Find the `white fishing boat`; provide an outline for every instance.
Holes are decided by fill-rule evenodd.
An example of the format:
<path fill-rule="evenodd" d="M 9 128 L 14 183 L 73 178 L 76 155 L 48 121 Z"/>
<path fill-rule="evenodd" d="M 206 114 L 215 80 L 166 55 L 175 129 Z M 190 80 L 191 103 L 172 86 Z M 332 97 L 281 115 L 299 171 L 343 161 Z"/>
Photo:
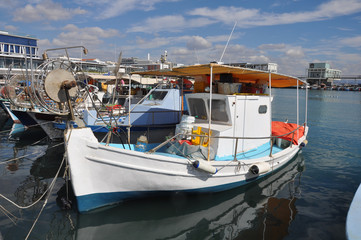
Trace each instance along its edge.
<path fill-rule="evenodd" d="M 228 191 L 224 194 L 205 194 L 201 196 L 188 198 L 181 194 L 157 199 L 158 201 L 140 200 L 135 203 L 129 202 L 113 208 L 102 209 L 101 211 L 94 211 L 88 214 L 78 214 L 75 240 L 99 239 L 113 239 L 120 235 L 124 239 L 131 240 L 140 239 L 145 236 L 149 239 L 238 239 L 241 233 L 250 230 L 259 233 L 256 238 L 254 235 L 251 239 L 260 239 L 262 235 L 264 239 L 282 239 L 288 235 L 288 230 L 297 214 L 296 202 L 301 196 L 300 188 L 304 161 L 302 154 L 298 155 L 279 171 L 254 184 L 251 189 L 241 188 Z M 129 229 L 142 229 L 142 231 L 133 231 Z M 255 225 L 256 221 L 264 223 Z"/>
<path fill-rule="evenodd" d="M 145 138 L 140 138 L 138 144 L 115 144 L 98 142 L 90 128 L 70 128 L 65 132 L 66 152 L 70 168 L 71 180 L 79 211 L 83 212 L 107 205 L 117 203 L 123 200 L 157 194 L 166 194 L 172 192 L 216 192 L 234 188 L 248 183 L 265 176 L 281 168 L 298 153 L 301 147 L 305 146 L 308 129 L 306 111 L 304 123 L 300 125 L 298 112 L 296 123 L 272 122 L 272 87 L 298 86 L 306 83 L 297 78 L 280 74 L 211 63 L 211 64 L 182 67 L 166 71 L 142 72 L 143 75 L 194 77 L 195 93 L 186 95 L 189 116 L 183 116 L 181 123 L 177 125 L 175 135 L 158 144 L 149 144 Z M 299 109 L 298 90 L 295 111 Z M 264 94 L 265 88 L 269 92 Z"/>

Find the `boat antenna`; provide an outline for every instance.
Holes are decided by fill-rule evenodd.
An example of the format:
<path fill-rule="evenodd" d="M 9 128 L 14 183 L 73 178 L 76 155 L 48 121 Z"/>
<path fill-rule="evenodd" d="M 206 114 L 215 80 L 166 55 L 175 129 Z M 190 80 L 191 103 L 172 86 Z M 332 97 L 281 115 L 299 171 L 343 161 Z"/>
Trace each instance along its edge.
<path fill-rule="evenodd" d="M 196 48 L 194 48 L 194 51 L 196 55 L 197 60 L 197 64 L 201 63 L 199 61 L 199 59 L 198 54 Z"/>
<path fill-rule="evenodd" d="M 118 60 L 114 69 L 115 83 L 115 87 L 113 89 L 112 104 L 115 104 L 115 100 L 116 90 L 118 83 L 118 75 L 120 74 L 118 74 L 122 60 L 122 51 L 120 51 L 119 55 Z"/>
<path fill-rule="evenodd" d="M 225 47 L 221 56 L 219 62 L 222 62 L 223 57 L 227 47 L 228 47 L 229 42 L 231 38 L 235 28 L 237 24 L 237 21 L 235 21 L 233 28 L 230 34 Z"/>

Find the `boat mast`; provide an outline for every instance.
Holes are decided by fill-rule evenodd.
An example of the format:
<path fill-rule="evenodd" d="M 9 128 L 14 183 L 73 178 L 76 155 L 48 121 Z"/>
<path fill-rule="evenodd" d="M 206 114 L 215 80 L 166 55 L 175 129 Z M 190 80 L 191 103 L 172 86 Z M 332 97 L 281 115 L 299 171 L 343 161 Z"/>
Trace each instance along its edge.
<path fill-rule="evenodd" d="M 220 63 L 222 61 L 224 54 L 228 46 L 229 42 L 231 38 L 235 28 L 237 24 L 237 20 L 234 25 L 230 35 L 227 42 L 222 54 L 219 61 Z"/>
<path fill-rule="evenodd" d="M 297 100 L 296 98 L 297 102 L 296 105 L 297 111 L 296 115 L 297 117 L 296 122 L 298 127 L 299 123 L 299 82 L 297 78 Z M 297 139 L 299 139 L 299 131 L 297 131 Z"/>
<path fill-rule="evenodd" d="M 308 112 L 307 114 L 308 110 L 308 85 L 307 82 L 305 88 L 306 86 L 306 94 L 305 98 L 306 96 L 305 107 L 305 126 L 307 126 L 307 121 L 308 115 L 307 117 Z"/>
<path fill-rule="evenodd" d="M 272 142 L 272 77 L 270 69 L 269 72 L 269 98 L 270 114 L 270 139 Z"/>
<path fill-rule="evenodd" d="M 130 111 L 131 113 L 131 84 L 132 74 L 129 75 L 128 94 L 128 114 L 129 112 L 128 117 L 128 143 L 130 143 L 130 129 L 131 125 L 130 127 L 131 122 L 130 118 L 131 116 Z"/>
<path fill-rule="evenodd" d="M 210 142 L 211 128 L 212 104 L 212 90 L 213 72 L 213 64 L 210 64 L 210 91 L 209 114 L 208 132 L 208 149 L 207 160 L 210 161 Z"/>

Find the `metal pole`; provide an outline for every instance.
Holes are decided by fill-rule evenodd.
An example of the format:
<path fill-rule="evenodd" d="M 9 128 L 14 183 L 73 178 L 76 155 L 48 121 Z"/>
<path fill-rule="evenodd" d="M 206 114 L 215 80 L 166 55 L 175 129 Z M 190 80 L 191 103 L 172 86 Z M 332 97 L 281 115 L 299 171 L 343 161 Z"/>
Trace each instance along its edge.
<path fill-rule="evenodd" d="M 306 97 L 305 101 L 306 99 L 305 103 L 306 107 L 305 105 L 305 123 L 307 127 L 308 110 L 308 84 L 306 84 L 306 94 L 305 99 Z"/>
<path fill-rule="evenodd" d="M 129 87 L 128 96 L 129 101 L 128 108 L 129 113 L 128 116 L 128 143 L 130 143 L 130 129 L 131 125 L 130 127 L 131 119 L 130 121 L 131 113 L 130 115 L 131 107 L 131 79 L 132 75 L 130 73 L 129 78 L 129 85 L 128 83 Z"/>
<path fill-rule="evenodd" d="M 272 137 L 272 79 L 271 72 L 269 69 L 269 98 L 270 114 L 269 112 L 270 116 L 270 137 Z M 272 141 L 272 138 L 271 139 Z"/>
<path fill-rule="evenodd" d="M 297 106 L 296 104 L 297 112 L 297 120 L 296 122 L 298 127 L 299 123 L 299 82 L 297 78 L 297 104 L 296 102 Z M 299 139 L 298 129 L 297 132 L 297 139 Z"/>
<path fill-rule="evenodd" d="M 210 97 L 209 102 L 210 100 L 209 107 L 209 115 L 208 132 L 208 151 L 207 160 L 210 161 L 210 142 L 211 128 L 212 110 L 212 91 L 213 73 L 213 66 L 211 63 L 210 68 Z"/>

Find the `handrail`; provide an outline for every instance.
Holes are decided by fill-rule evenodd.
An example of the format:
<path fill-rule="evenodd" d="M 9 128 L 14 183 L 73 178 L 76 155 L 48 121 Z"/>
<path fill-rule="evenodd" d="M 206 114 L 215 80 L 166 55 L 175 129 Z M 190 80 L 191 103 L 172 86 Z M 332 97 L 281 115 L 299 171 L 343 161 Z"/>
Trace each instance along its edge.
<path fill-rule="evenodd" d="M 300 126 L 293 130 L 293 131 L 280 135 L 273 136 L 261 137 L 240 137 L 222 136 L 210 136 L 210 138 L 217 138 L 234 139 L 266 139 L 277 138 L 288 135 L 295 132 L 296 131 L 302 127 L 304 127 L 305 126 L 301 125 Z M 208 135 L 189 134 L 188 134 L 181 134 L 186 136 L 201 137 L 208 137 Z"/>
<path fill-rule="evenodd" d="M 149 153 L 153 153 L 163 146 L 169 142 L 173 139 L 180 135 L 186 136 L 197 137 L 207 137 L 211 139 L 214 138 L 237 139 L 236 140 L 236 147 L 234 156 L 234 160 L 236 160 L 238 141 L 240 139 L 273 139 L 288 135 L 292 133 L 292 139 L 290 143 L 291 146 L 289 147 L 292 147 L 294 138 L 294 135 L 295 131 L 296 131 L 302 127 L 306 127 L 306 123 L 302 124 L 304 125 L 301 125 L 292 131 L 289 132 L 284 134 L 275 136 L 259 137 L 239 137 L 219 136 L 215 136 L 203 135 L 193 134 L 179 133 L 172 137 L 168 139 L 164 142 L 147 152 Z M 269 156 L 272 157 L 272 155 L 273 141 L 271 141 L 270 153 Z"/>

